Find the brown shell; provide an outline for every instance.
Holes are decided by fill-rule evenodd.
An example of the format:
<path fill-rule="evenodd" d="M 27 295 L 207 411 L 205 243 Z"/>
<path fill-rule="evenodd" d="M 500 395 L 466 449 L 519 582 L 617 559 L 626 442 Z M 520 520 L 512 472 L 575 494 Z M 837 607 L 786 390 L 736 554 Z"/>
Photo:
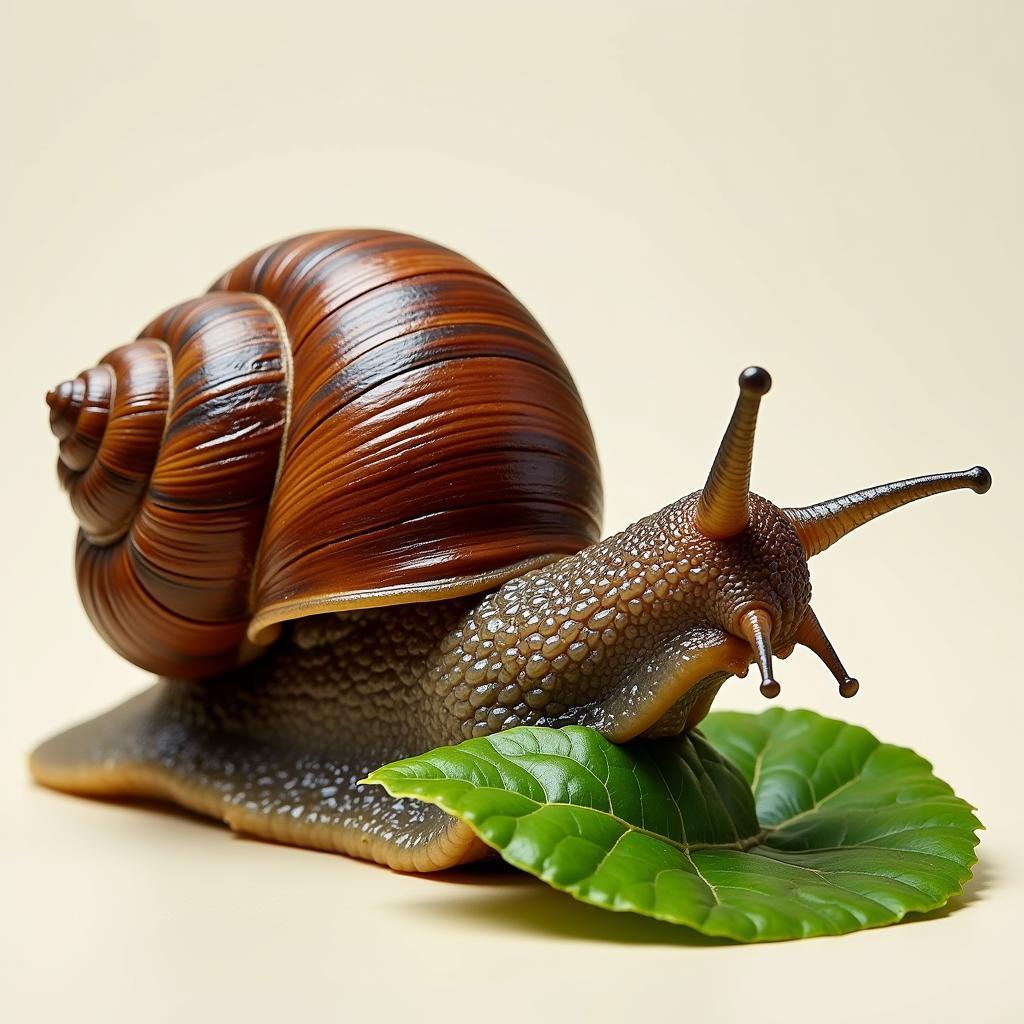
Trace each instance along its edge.
<path fill-rule="evenodd" d="M 260 251 L 223 276 L 207 296 L 163 314 L 131 346 L 157 347 L 171 370 L 166 431 L 158 455 L 140 456 L 126 469 L 120 384 L 123 356 L 67 385 L 79 398 L 53 393 L 57 427 L 66 432 L 62 473 L 80 518 L 79 579 L 87 610 L 108 640 L 131 660 L 166 674 L 202 676 L 245 656 L 244 633 L 255 643 L 268 643 L 283 620 L 325 611 L 430 599 L 488 589 L 529 567 L 578 550 L 600 536 L 601 487 L 593 436 L 573 381 L 556 350 L 531 315 L 502 285 L 461 255 L 421 239 L 378 229 L 304 235 Z M 148 398 L 132 408 L 149 445 L 160 402 L 147 378 Z M 74 453 L 99 451 L 92 465 Z M 125 513 L 129 494 L 139 499 L 134 513 Z M 101 469 L 105 488 L 86 480 Z M 104 421 L 104 391 L 114 395 Z"/>

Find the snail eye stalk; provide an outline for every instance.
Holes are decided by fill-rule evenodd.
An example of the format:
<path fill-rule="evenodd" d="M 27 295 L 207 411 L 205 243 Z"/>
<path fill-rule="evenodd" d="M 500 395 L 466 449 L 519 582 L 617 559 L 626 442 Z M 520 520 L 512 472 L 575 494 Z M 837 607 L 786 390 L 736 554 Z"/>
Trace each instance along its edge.
<path fill-rule="evenodd" d="M 771 619 L 767 612 L 762 609 L 757 608 L 749 611 L 740 619 L 739 628 L 754 652 L 761 676 L 760 691 L 765 698 L 772 699 L 778 696 L 781 690 L 780 684 L 774 679 L 773 672 L 771 638 Z"/>
<path fill-rule="evenodd" d="M 859 682 L 847 672 L 812 609 L 808 607 L 795 635 L 796 642 L 815 653 L 828 669 L 839 684 L 839 693 L 845 698 L 853 697 L 859 691 Z"/>
<path fill-rule="evenodd" d="M 880 485 L 805 507 L 783 509 L 784 513 L 792 523 L 807 557 L 818 554 L 861 525 L 904 505 L 928 496 L 966 488 L 981 494 L 989 490 L 992 476 L 984 467 L 976 466 L 966 470 L 928 475 Z"/>
<path fill-rule="evenodd" d="M 749 501 L 750 479 L 757 416 L 761 398 L 771 389 L 771 376 L 761 367 L 749 367 L 742 372 L 739 379 L 740 392 L 730 421 L 704 487 L 698 500 L 694 522 L 697 529 L 709 539 L 723 540 L 736 536 L 745 529 L 749 521 Z"/>

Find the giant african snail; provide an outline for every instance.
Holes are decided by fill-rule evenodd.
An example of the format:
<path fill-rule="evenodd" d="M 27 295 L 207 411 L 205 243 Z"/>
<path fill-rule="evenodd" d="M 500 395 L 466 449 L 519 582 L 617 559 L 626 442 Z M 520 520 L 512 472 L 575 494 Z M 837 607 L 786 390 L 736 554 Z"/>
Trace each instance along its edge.
<path fill-rule="evenodd" d="M 807 560 L 875 516 L 922 497 L 964 487 L 984 493 L 991 479 L 982 467 L 886 484 L 804 508 L 781 509 L 749 490 L 755 421 L 771 378 L 759 367 L 742 372 L 738 401 L 704 487 L 601 542 L 601 486 L 593 438 L 572 378 L 540 326 L 506 289 L 461 255 L 412 236 L 364 229 L 302 236 L 258 252 L 221 278 L 208 294 L 172 308 L 93 368 L 49 393 L 51 428 L 60 440 L 59 474 L 80 524 L 76 563 L 80 592 L 91 621 L 115 651 L 166 678 L 125 705 L 42 744 L 30 762 L 36 779 L 55 788 L 90 794 L 142 794 L 167 798 L 260 836 L 372 858 L 399 868 L 427 870 L 459 863 L 483 852 L 466 827 L 427 805 L 396 801 L 356 780 L 386 760 L 521 724 L 585 723 L 617 741 L 676 733 L 699 723 L 725 679 L 757 664 L 765 697 L 779 693 L 772 662 L 800 644 L 818 654 L 847 697 L 857 690 L 811 609 Z"/>

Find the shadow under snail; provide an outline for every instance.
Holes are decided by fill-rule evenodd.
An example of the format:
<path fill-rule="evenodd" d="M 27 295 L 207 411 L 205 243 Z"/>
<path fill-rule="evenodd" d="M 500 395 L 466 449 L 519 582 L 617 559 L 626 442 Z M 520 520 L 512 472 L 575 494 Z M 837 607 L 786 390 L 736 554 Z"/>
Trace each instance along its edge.
<path fill-rule="evenodd" d="M 601 485 L 593 436 L 570 373 L 537 322 L 503 286 L 463 256 L 417 237 L 380 230 L 349 230 L 299 236 L 256 253 L 223 276 L 208 293 L 160 314 L 137 338 L 48 394 L 51 429 L 60 440 L 59 475 L 79 522 L 75 572 L 86 612 L 104 639 L 125 658 L 163 678 L 120 707 L 47 741 L 31 755 L 31 772 L 44 785 L 81 794 L 151 796 L 176 802 L 255 836 L 369 858 L 403 870 L 435 870 L 487 853 L 466 825 L 423 803 L 398 800 L 356 782 L 384 762 L 518 725 L 589 725 L 615 741 L 671 735 L 699 724 L 725 680 L 757 664 L 765 697 L 779 694 L 772 661 L 803 645 L 819 656 L 847 698 L 857 690 L 813 612 L 807 561 L 859 526 L 910 501 L 955 489 L 989 490 L 991 476 L 981 467 L 888 483 L 803 508 L 780 508 L 749 490 L 755 423 L 771 377 L 757 366 L 743 371 L 736 406 L 704 488 L 600 541 Z"/>

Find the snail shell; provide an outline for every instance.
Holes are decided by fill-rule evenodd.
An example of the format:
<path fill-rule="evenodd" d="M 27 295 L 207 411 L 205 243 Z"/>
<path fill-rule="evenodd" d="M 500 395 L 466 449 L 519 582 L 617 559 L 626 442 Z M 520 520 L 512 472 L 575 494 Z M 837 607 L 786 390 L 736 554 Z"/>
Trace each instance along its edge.
<path fill-rule="evenodd" d="M 453 251 L 409 235 L 377 230 L 348 230 L 303 235 L 257 252 L 220 278 L 208 294 L 168 310 L 93 368 L 49 392 L 51 429 L 60 440 L 58 472 L 79 523 L 75 574 L 87 614 L 111 647 L 139 666 L 171 677 L 200 677 L 238 665 L 274 640 L 283 621 L 323 612 L 436 599 L 490 589 L 510 577 L 592 544 L 600 535 L 601 483 L 593 436 L 574 382 L 555 348 L 528 311 L 492 276 Z"/>

